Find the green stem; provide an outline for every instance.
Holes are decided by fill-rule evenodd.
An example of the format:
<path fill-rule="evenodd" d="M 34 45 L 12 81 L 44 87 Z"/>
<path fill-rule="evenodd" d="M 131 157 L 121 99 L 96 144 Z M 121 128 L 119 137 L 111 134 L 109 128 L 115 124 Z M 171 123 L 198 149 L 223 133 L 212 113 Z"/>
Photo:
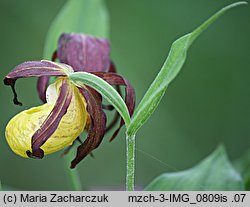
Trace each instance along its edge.
<path fill-rule="evenodd" d="M 75 191 L 79 191 L 83 190 L 81 183 L 81 182 L 77 169 L 70 169 L 69 166 L 70 161 L 71 163 L 71 159 L 70 152 L 69 154 L 65 156 L 64 162 L 67 174 L 69 178 L 71 186 L 71 189 Z"/>
<path fill-rule="evenodd" d="M 128 135 L 127 133 L 126 138 L 126 148 L 127 146 L 126 153 L 127 170 L 126 175 L 126 190 L 129 191 L 134 191 L 134 185 L 135 167 L 135 135 Z"/>

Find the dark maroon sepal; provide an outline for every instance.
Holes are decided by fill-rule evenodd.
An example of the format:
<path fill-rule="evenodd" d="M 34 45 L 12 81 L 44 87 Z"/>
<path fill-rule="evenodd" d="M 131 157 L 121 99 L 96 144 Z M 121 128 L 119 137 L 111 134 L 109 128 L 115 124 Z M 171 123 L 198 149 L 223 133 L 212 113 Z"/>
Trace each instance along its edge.
<path fill-rule="evenodd" d="M 81 34 L 77 34 L 73 33 L 69 34 L 63 33 L 60 37 L 58 44 L 58 48 L 57 52 L 58 58 L 60 62 L 65 63 L 73 67 L 74 71 L 97 72 L 97 71 L 102 72 L 106 72 L 109 70 L 110 60 L 110 48 L 108 40 L 101 38 L 96 38 L 92 36 Z"/>
<path fill-rule="evenodd" d="M 41 76 L 43 77 L 39 77 L 37 83 L 37 89 L 39 97 L 43 103 L 46 103 L 46 90 L 48 86 L 49 80 L 50 77 L 48 76 Z"/>
<path fill-rule="evenodd" d="M 56 130 L 62 118 L 66 113 L 71 101 L 72 97 L 72 91 L 69 84 L 67 80 L 66 79 L 62 81 L 62 85 L 61 87 L 59 96 L 52 110 L 46 119 L 41 126 L 34 134 L 32 137 L 32 142 L 31 146 L 32 148 L 32 153 L 29 155 L 36 157 L 36 156 L 40 157 L 41 153 L 41 149 L 40 148 L 50 137 Z"/>
<path fill-rule="evenodd" d="M 116 112 L 113 117 L 112 119 L 106 128 L 106 133 L 112 129 L 113 129 L 113 128 L 116 124 L 118 121 L 120 117 L 119 112 L 116 111 Z M 116 73 L 116 68 L 113 62 L 111 61 L 110 65 L 109 70 L 108 72 L 112 73 Z M 122 95 L 120 87 L 120 85 L 116 85 L 115 87 L 117 91 L 120 95 Z"/>
<path fill-rule="evenodd" d="M 31 77 L 50 76 L 65 76 L 68 74 L 65 74 L 63 65 L 62 65 L 59 63 L 55 63 L 50 61 L 44 60 L 40 61 L 30 61 L 20 64 L 13 69 L 4 79 L 4 82 L 7 86 L 8 84 L 10 79 L 14 79 Z"/>
<path fill-rule="evenodd" d="M 83 144 L 82 144 L 77 148 L 77 152 L 76 156 L 72 162 L 71 163 L 71 168 L 75 168 L 78 163 L 82 160 L 96 148 L 98 147 L 104 137 L 106 125 L 106 116 L 102 109 L 102 99 L 99 93 L 97 92 L 93 89 L 87 86 L 84 88 L 79 89 L 85 98 L 85 99 L 87 103 L 87 110 L 90 116 L 90 126 L 87 137 Z"/>
<path fill-rule="evenodd" d="M 14 87 L 15 83 L 18 78 L 36 77 L 47 76 L 65 76 L 67 75 L 64 70 L 65 66 L 60 64 L 61 63 L 55 63 L 50 61 L 44 60 L 40 61 L 31 61 L 25 62 L 15 67 L 4 79 L 4 84 L 6 85 L 10 85 L 12 89 L 14 95 L 14 99 L 13 100 L 15 104 L 20 105 L 22 104 L 17 100 L 17 95 Z M 44 99 L 44 90 L 40 89 L 38 90 L 43 91 L 38 95 Z M 42 84 L 45 84 L 45 78 L 41 80 L 40 79 L 40 83 L 42 80 Z M 39 87 L 45 87 L 40 84 L 39 83 Z M 69 68 L 69 65 L 65 67 Z"/>
<path fill-rule="evenodd" d="M 48 86 L 50 77 L 48 76 L 42 76 L 38 78 L 37 85 L 37 89 L 40 100 L 44 103 L 46 103 L 46 90 Z M 57 51 L 55 51 L 52 56 L 52 61 L 55 62 L 57 58 Z"/>
<path fill-rule="evenodd" d="M 110 84 L 113 85 L 123 85 L 126 87 L 125 94 L 125 102 L 127 106 L 130 116 L 132 116 L 134 111 L 135 105 L 135 93 L 134 89 L 127 79 L 125 79 L 121 76 L 115 73 L 96 72 L 93 72 L 93 74 L 94 74 L 106 81 Z M 120 128 L 124 125 L 124 121 L 122 120 L 121 119 L 120 125 L 116 131 L 115 131 L 110 140 L 111 141 L 116 137 L 119 132 Z"/>
<path fill-rule="evenodd" d="M 30 158 L 38 159 L 42 159 L 44 156 L 44 151 L 41 149 L 37 149 L 37 150 L 32 152 L 29 150 L 26 151 L 27 156 Z"/>
<path fill-rule="evenodd" d="M 16 81 L 15 79 L 4 79 L 4 84 L 6 85 L 10 85 L 14 96 L 13 101 L 14 104 L 17 105 L 22 106 L 22 103 L 18 101 L 17 94 L 15 89 L 15 85 Z"/>

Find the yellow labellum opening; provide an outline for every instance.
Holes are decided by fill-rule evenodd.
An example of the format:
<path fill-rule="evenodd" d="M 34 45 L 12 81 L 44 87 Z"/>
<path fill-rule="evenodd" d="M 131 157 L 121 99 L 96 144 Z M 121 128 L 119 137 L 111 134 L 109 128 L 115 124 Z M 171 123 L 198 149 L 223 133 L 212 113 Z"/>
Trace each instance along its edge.
<path fill-rule="evenodd" d="M 27 149 L 28 150 L 32 151 L 31 146 L 31 139 L 34 134 L 40 127 L 52 110 L 54 106 L 59 93 L 59 89 L 63 79 L 59 79 L 53 84 L 49 86 L 46 93 L 47 103 L 40 106 L 31 108 L 27 110 L 21 112 L 12 118 L 9 122 L 6 128 L 5 136 L 8 143 L 12 150 L 17 154 L 23 157 L 28 157 L 26 153 Z M 81 134 L 85 127 L 88 117 L 86 109 L 86 102 L 84 98 L 77 88 L 73 84 L 69 83 L 72 91 L 73 92 L 72 99 L 66 114 L 62 118 L 56 130 L 41 148 L 44 152 L 45 155 L 55 152 L 67 146 L 72 144 L 75 139 Z"/>

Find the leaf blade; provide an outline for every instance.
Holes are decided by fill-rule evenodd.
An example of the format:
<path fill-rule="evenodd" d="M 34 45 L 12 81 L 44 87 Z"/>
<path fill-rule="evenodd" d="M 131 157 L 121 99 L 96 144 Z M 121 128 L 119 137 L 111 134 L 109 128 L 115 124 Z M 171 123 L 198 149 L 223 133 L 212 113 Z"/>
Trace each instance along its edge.
<path fill-rule="evenodd" d="M 245 190 L 250 190 L 250 150 L 247 151 L 247 152 L 233 163 L 234 165 L 234 166 L 242 176 L 244 181 L 245 186 Z"/>
<path fill-rule="evenodd" d="M 181 69 L 185 61 L 187 52 L 189 48 L 195 39 L 210 25 L 218 18 L 227 11 L 232 8 L 241 5 L 248 3 L 243 1 L 242 2 L 238 2 L 225 7 L 220 10 L 212 16 L 192 32 L 176 40 L 172 45 L 168 56 L 160 71 L 155 79 L 149 88 L 141 101 L 136 109 L 130 125 L 127 131 L 129 135 L 135 134 L 138 130 L 147 120 L 154 111 L 158 105 L 166 90 L 171 81 L 177 76 Z"/>
<path fill-rule="evenodd" d="M 126 105 L 124 101 L 119 94 L 112 86 L 102 79 L 95 75 L 90 73 L 84 72 L 73 72 L 75 73 L 70 73 L 68 76 L 76 85 L 80 87 L 84 87 L 83 84 L 85 84 L 93 88 L 99 92 L 103 97 L 111 103 L 120 114 L 123 119 L 125 123 L 126 127 L 128 127 L 130 123 L 130 117 L 127 106 Z"/>
<path fill-rule="evenodd" d="M 63 7 L 52 23 L 47 34 L 45 44 L 43 57 L 46 59 L 51 59 L 53 53 L 57 47 L 57 42 L 61 33 L 66 32 L 72 32 L 89 34 L 94 36 L 103 37 L 108 37 L 109 28 L 108 19 L 108 14 L 103 0 L 69 0 Z"/>
<path fill-rule="evenodd" d="M 231 190 L 244 190 L 244 185 L 241 177 L 239 173 L 234 169 L 227 156 L 224 147 L 220 146 L 210 155 L 195 166 L 187 170 L 178 172 L 170 173 L 166 173 L 161 175 L 152 181 L 145 189 L 146 190 L 157 191 L 155 190 L 166 191 L 176 191 L 183 190 L 187 191 L 192 190 L 200 191 L 207 190 L 205 191 L 214 190 L 224 190 L 222 191 Z"/>

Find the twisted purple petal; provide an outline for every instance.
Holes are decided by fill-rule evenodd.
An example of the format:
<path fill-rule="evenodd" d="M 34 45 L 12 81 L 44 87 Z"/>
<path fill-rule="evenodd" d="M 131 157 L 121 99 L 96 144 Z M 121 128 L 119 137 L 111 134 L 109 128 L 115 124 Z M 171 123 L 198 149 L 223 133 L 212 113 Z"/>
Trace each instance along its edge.
<path fill-rule="evenodd" d="M 63 80 L 59 96 L 55 104 L 55 105 L 50 113 L 39 129 L 36 131 L 32 137 L 32 145 L 31 143 L 32 149 L 32 153 L 29 151 L 27 151 L 27 155 L 30 157 L 34 157 L 41 158 L 43 157 L 43 152 L 40 148 L 50 137 L 56 130 L 62 118 L 66 113 L 71 101 L 72 97 L 72 91 L 69 84 L 67 80 Z"/>
<path fill-rule="evenodd" d="M 21 104 L 17 99 L 17 95 L 15 89 L 15 83 L 18 78 L 36 77 L 47 76 L 66 76 L 66 74 L 64 71 L 64 67 L 70 68 L 69 66 L 58 63 L 50 62 L 52 61 L 43 60 L 41 61 L 30 61 L 20 64 L 13 69 L 4 79 L 4 84 L 6 85 L 10 85 L 14 94 L 14 104 L 21 105 Z"/>
<path fill-rule="evenodd" d="M 106 125 L 106 116 L 102 109 L 102 104 L 101 106 L 102 99 L 99 93 L 97 92 L 93 89 L 87 86 L 85 87 L 87 88 L 81 88 L 79 89 L 85 98 L 87 103 L 87 110 L 90 116 L 90 126 L 87 137 L 83 144 L 80 145 L 77 149 L 77 153 L 75 158 L 71 163 L 71 168 L 75 168 L 76 165 L 96 148 L 98 147 L 104 137 Z"/>
<path fill-rule="evenodd" d="M 126 105 L 127 105 L 130 116 L 133 114 L 135 106 L 135 93 L 134 89 L 127 79 L 125 79 L 121 76 L 115 73 L 96 72 L 93 72 L 93 73 L 109 83 L 109 84 L 114 85 L 123 85 L 126 87 L 125 100 Z M 116 137 L 119 131 L 124 124 L 124 122 L 125 121 L 121 120 L 119 128 L 115 131 L 110 140 L 111 141 Z"/>

